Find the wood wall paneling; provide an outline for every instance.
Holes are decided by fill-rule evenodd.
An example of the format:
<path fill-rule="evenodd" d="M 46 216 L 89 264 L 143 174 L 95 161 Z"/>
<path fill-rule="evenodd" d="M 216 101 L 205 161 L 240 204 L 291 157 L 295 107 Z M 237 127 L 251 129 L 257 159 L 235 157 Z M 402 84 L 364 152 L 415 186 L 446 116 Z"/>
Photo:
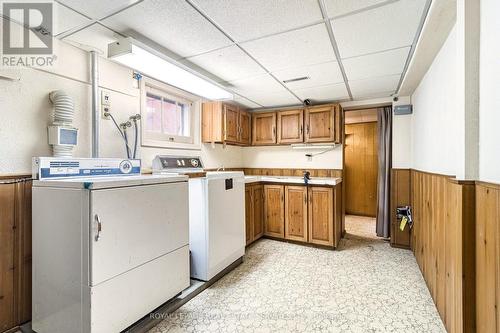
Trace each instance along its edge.
<path fill-rule="evenodd" d="M 0 184 L 0 331 L 8 330 L 30 320 L 31 316 L 31 185 L 31 181 L 16 182 Z"/>
<path fill-rule="evenodd" d="M 410 233 L 410 228 L 408 224 L 402 232 L 399 227 L 400 225 L 396 215 L 396 208 L 399 206 L 411 206 L 411 171 L 408 169 L 391 169 L 391 196 L 390 203 L 391 225 L 391 246 L 410 249 L 411 240 Z"/>
<path fill-rule="evenodd" d="M 350 124 L 345 126 L 345 131 L 346 135 L 345 142 L 345 180 L 344 184 L 346 193 L 346 214 L 369 216 L 375 217 L 377 204 L 377 185 L 378 165 L 377 142 L 377 122 L 370 123 Z"/>
<path fill-rule="evenodd" d="M 417 261 L 439 313 L 448 332 L 475 332 L 475 304 L 474 300 L 476 291 L 475 274 L 475 226 L 476 196 L 474 190 L 474 182 L 459 182 L 447 176 L 433 174 L 411 170 L 411 198 L 414 222 L 412 233 L 412 247 Z"/>

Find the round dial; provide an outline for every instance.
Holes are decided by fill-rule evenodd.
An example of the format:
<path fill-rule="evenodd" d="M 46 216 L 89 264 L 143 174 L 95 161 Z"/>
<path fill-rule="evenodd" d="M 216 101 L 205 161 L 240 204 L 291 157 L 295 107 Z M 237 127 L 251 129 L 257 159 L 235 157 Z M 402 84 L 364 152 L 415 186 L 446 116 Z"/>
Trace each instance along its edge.
<path fill-rule="evenodd" d="M 191 161 L 190 161 L 192 166 L 194 167 L 198 167 L 199 165 L 199 161 L 196 159 L 191 159 Z"/>
<path fill-rule="evenodd" d="M 132 170 L 132 165 L 130 161 L 128 160 L 124 160 L 120 163 L 119 168 L 122 173 L 129 174 Z"/>

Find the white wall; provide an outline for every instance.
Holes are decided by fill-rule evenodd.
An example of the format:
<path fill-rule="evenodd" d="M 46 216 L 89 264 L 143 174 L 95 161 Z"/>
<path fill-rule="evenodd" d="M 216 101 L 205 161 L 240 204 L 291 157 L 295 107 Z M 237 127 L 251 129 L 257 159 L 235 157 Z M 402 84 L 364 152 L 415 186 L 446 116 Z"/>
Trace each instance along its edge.
<path fill-rule="evenodd" d="M 460 144 L 463 144 L 463 140 L 459 138 L 460 132 L 456 109 L 457 104 L 456 71 L 456 31 L 454 26 L 446 41 L 437 55 L 434 61 L 417 88 L 411 98 L 414 110 L 412 118 L 412 135 L 411 139 L 412 145 L 412 168 L 419 170 L 444 174 L 455 175 L 460 162 L 456 159 Z"/>
<path fill-rule="evenodd" d="M 492 182 L 500 183 L 500 132 L 499 128 L 500 124 L 500 45 L 499 41 L 500 23 L 498 16 L 500 12 L 500 2 L 497 0 L 481 0 L 481 4 L 480 69 L 480 132 L 479 143 L 480 147 L 479 152 L 479 174 L 480 180 Z"/>
<path fill-rule="evenodd" d="M 392 122 L 393 137 L 392 135 L 392 167 L 394 168 L 407 169 L 412 167 L 412 146 L 411 142 L 412 132 L 412 126 L 413 114 L 405 115 L 393 115 Z M 409 96 L 398 97 L 400 98 L 397 102 L 393 102 L 393 108 L 398 105 L 404 105 L 411 104 L 411 100 Z"/>
<path fill-rule="evenodd" d="M 337 147 L 333 150 L 321 155 L 314 156 L 310 162 L 304 154 L 309 153 L 315 154 L 323 150 L 295 150 L 288 146 L 270 146 L 268 147 L 251 147 L 243 148 L 243 166 L 250 168 L 295 168 L 299 169 L 303 168 L 318 169 L 342 169 L 342 146 Z"/>

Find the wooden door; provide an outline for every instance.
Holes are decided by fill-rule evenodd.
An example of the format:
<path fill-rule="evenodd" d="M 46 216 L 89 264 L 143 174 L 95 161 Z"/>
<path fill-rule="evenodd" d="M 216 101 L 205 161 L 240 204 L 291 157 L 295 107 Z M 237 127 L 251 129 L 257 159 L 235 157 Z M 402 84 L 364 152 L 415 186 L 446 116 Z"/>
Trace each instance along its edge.
<path fill-rule="evenodd" d="M 239 139 L 239 115 L 238 108 L 232 105 L 226 104 L 224 106 L 224 112 L 225 122 L 224 120 L 225 130 L 224 137 L 225 141 L 230 142 L 237 143 Z"/>
<path fill-rule="evenodd" d="M 253 222 L 254 221 L 253 214 L 254 209 L 253 206 L 253 194 L 252 187 L 248 185 L 246 186 L 245 187 L 245 223 L 246 229 L 245 227 L 246 235 L 246 243 L 247 245 L 253 241 L 253 227 L 254 229 Z"/>
<path fill-rule="evenodd" d="M 307 231 L 308 227 L 307 222 L 308 218 L 307 213 L 307 186 L 285 186 L 285 239 L 307 242 L 308 238 Z"/>
<path fill-rule="evenodd" d="M 240 110 L 239 115 L 239 142 L 244 145 L 250 145 L 251 143 L 251 118 L 250 113 L 246 112 L 247 111 Z"/>
<path fill-rule="evenodd" d="M 277 113 L 277 129 L 278 133 L 277 138 L 277 144 L 283 144 L 298 143 L 303 142 L 303 109 L 297 110 L 281 111 Z"/>
<path fill-rule="evenodd" d="M 279 238 L 284 238 L 284 186 L 280 185 L 264 185 L 265 199 L 265 235 L 274 237 Z"/>
<path fill-rule="evenodd" d="M 335 141 L 334 120 L 335 106 L 332 105 L 328 106 L 323 106 L 319 107 L 307 108 L 305 112 L 305 125 L 306 127 L 305 142 L 331 142 Z"/>
<path fill-rule="evenodd" d="M 375 217 L 377 204 L 377 184 L 378 166 L 377 143 L 377 122 L 370 122 L 368 123 L 346 124 L 345 165 L 345 183 L 346 198 L 345 202 L 346 206 L 346 213 L 351 214 Z"/>
<path fill-rule="evenodd" d="M 276 143 L 276 115 L 275 111 L 270 113 L 257 113 L 252 115 L 252 145 L 271 145 Z"/>
<path fill-rule="evenodd" d="M 330 246 L 334 246 L 334 240 L 333 209 L 334 205 L 333 198 L 333 189 L 326 187 L 310 187 L 308 193 L 308 211 L 309 233 L 309 242 L 315 244 Z"/>
<path fill-rule="evenodd" d="M 264 233 L 264 190 L 263 185 L 253 185 L 252 188 L 252 192 L 253 198 L 252 196 L 253 206 L 253 236 L 254 240 L 260 238 Z"/>

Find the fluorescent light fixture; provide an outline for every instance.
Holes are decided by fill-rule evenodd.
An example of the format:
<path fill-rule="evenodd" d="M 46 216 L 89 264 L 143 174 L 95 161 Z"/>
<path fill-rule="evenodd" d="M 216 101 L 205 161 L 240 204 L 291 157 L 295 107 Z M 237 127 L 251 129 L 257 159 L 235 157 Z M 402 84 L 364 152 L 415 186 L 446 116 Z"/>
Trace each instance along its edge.
<path fill-rule="evenodd" d="M 330 144 L 318 144 L 304 143 L 302 144 L 293 144 L 291 145 L 292 149 L 308 150 L 313 149 L 333 149 L 337 147 L 339 145 L 334 143 Z"/>
<path fill-rule="evenodd" d="M 154 51 L 150 50 L 145 46 L 130 38 L 124 38 L 108 45 L 108 57 L 145 75 L 200 96 L 213 100 L 218 100 L 233 99 L 233 94 L 226 90 L 195 73 L 191 71 L 186 67 L 179 64 L 175 61 Z"/>

